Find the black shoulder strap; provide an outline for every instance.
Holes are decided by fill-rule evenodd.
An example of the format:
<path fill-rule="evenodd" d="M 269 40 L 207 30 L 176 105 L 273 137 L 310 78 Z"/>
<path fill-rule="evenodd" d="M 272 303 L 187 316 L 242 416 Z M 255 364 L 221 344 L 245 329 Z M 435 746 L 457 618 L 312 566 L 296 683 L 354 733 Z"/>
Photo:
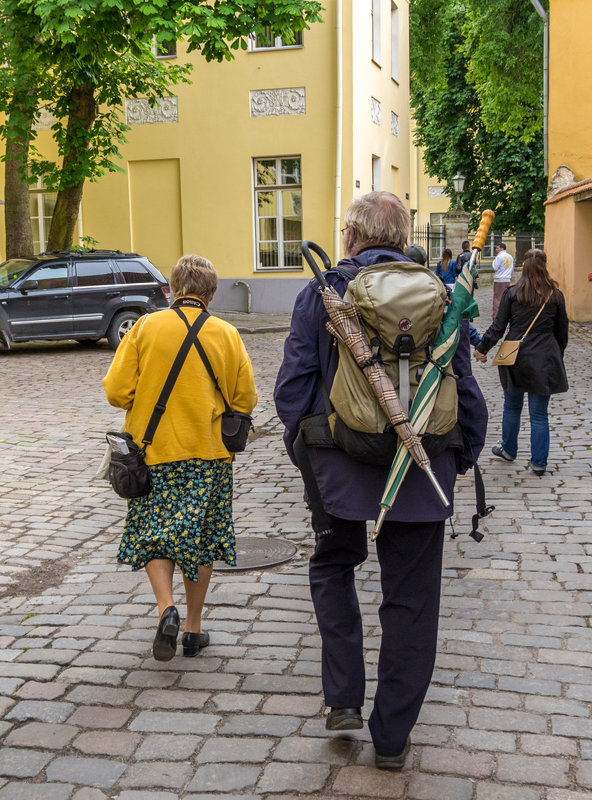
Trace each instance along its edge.
<path fill-rule="evenodd" d="M 197 334 L 209 316 L 207 311 L 203 311 L 197 318 L 194 323 L 190 326 L 183 314 L 177 308 L 172 309 L 177 312 L 185 321 L 189 330 L 177 354 L 166 379 L 149 421 L 142 441 L 144 448 L 152 442 L 161 418 L 164 413 L 170 395 L 194 340 L 197 336 Z"/>
<path fill-rule="evenodd" d="M 216 376 L 205 351 L 197 335 L 199 328 L 193 332 L 191 343 L 194 345 L 203 362 L 206 369 L 209 375 L 213 381 L 223 400 L 226 412 L 231 412 L 232 410 L 227 401 L 220 387 Z M 174 307 L 173 310 L 176 311 L 183 320 L 188 328 L 188 336 L 192 333 L 192 329 L 189 325 L 188 321 L 178 308 Z M 209 316 L 208 311 L 203 311 L 201 316 L 205 315 Z"/>

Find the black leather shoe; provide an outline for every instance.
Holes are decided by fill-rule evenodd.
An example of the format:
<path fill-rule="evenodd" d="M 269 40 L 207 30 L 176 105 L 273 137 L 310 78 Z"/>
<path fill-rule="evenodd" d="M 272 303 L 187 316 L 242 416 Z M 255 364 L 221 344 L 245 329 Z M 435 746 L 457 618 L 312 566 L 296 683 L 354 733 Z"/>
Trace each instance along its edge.
<path fill-rule="evenodd" d="M 408 737 L 403 751 L 399 754 L 395 756 L 383 756 L 376 753 L 375 756 L 375 764 L 376 768 L 384 770 L 400 771 L 403 767 L 410 748 L 410 738 Z"/>
<path fill-rule="evenodd" d="M 169 606 L 163 613 L 160 619 L 153 645 L 153 655 L 156 661 L 169 661 L 175 656 L 176 648 L 177 636 L 180 624 L 180 620 L 178 612 L 175 606 Z"/>
<path fill-rule="evenodd" d="M 187 657 L 195 657 L 199 652 L 199 650 L 209 645 L 210 641 L 209 633 L 205 632 L 199 633 L 185 632 L 182 637 L 183 655 Z"/>
<path fill-rule="evenodd" d="M 363 727 L 363 721 L 361 713 L 361 708 L 332 708 L 326 720 L 326 730 L 348 730 L 359 729 Z"/>

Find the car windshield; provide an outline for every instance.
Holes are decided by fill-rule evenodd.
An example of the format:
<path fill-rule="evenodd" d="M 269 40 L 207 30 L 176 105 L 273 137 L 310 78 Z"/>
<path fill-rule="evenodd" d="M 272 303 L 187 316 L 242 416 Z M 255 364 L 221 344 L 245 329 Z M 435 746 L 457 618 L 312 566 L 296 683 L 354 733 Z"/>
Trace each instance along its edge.
<path fill-rule="evenodd" d="M 28 270 L 32 265 L 32 261 L 27 259 L 11 259 L 0 264 L 0 288 L 8 288 L 11 284 Z"/>

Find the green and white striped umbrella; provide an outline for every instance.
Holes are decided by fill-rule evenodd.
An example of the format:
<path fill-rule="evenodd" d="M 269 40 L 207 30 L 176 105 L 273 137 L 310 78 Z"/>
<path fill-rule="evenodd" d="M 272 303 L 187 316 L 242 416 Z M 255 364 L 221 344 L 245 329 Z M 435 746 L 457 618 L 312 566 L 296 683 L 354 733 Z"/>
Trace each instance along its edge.
<path fill-rule="evenodd" d="M 479 316 L 478 306 L 473 297 L 474 282 L 477 274 L 476 258 L 483 245 L 494 215 L 494 211 L 485 211 L 475 238 L 470 262 L 466 263 L 456 280 L 443 321 L 432 351 L 432 359 L 428 364 L 424 371 L 410 409 L 409 418 L 414 430 L 419 436 L 425 432 L 430 415 L 435 404 L 439 387 L 456 351 L 459 342 L 461 326 L 464 319 L 471 319 Z M 387 512 L 391 509 L 400 488 L 412 462 L 412 458 L 404 444 L 400 443 L 394 459 L 380 504 L 381 509 L 372 536 L 372 541 L 377 537 Z"/>

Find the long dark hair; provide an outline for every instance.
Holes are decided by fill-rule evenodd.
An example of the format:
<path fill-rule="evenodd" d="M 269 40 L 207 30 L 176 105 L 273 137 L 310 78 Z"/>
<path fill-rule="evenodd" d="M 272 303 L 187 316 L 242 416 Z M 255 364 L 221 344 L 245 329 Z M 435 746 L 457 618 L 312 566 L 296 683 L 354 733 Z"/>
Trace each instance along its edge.
<path fill-rule="evenodd" d="M 452 258 L 452 251 L 446 247 L 442 252 L 441 263 L 442 270 L 445 271 Z"/>
<path fill-rule="evenodd" d="M 540 306 L 552 294 L 554 299 L 558 299 L 558 284 L 549 274 L 547 270 L 547 257 L 544 251 L 535 248 L 527 251 L 524 257 L 521 276 L 515 286 L 515 297 L 520 304 L 528 306 Z"/>

